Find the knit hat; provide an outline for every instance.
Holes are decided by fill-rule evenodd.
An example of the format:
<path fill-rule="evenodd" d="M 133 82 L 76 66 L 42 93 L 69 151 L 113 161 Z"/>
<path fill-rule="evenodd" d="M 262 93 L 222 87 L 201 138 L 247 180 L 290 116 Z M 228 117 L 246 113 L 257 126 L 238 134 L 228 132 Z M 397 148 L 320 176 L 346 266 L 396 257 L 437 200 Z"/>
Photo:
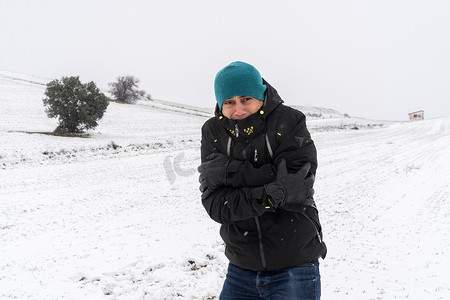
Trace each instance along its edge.
<path fill-rule="evenodd" d="M 267 87 L 263 83 L 262 77 L 256 68 L 249 64 L 237 61 L 228 65 L 219 71 L 216 75 L 214 85 L 216 100 L 221 111 L 222 105 L 226 99 L 236 96 L 248 96 L 264 101 L 264 94 Z"/>

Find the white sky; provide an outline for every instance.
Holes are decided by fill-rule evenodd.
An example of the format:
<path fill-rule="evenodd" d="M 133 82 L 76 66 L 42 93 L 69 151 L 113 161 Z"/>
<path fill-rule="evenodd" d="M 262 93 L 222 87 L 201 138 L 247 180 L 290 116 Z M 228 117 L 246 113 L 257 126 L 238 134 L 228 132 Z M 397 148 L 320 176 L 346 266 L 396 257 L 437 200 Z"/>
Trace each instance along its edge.
<path fill-rule="evenodd" d="M 60 0 L 0 0 L 0 69 L 51 78 L 79 75 L 82 81 L 94 81 L 103 89 L 118 76 L 133 75 L 141 80 L 140 88 L 145 90 L 155 98 L 211 108 L 215 103 L 213 82 L 216 72 L 231 61 L 240 60 L 253 64 L 278 91 L 287 104 L 328 107 L 353 116 L 392 120 L 406 120 L 408 112 L 423 109 L 426 117 L 450 116 L 450 0 L 381 0 L 289 1 L 243 0 L 165 1 Z"/>

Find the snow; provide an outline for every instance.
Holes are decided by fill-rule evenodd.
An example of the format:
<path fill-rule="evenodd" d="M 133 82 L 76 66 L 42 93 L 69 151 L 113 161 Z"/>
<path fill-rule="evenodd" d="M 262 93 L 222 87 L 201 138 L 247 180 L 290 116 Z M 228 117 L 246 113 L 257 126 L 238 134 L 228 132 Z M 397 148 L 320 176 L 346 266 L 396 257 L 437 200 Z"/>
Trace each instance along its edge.
<path fill-rule="evenodd" d="M 213 111 L 159 101 L 140 101 L 135 105 L 111 103 L 97 128 L 89 132 L 90 138 L 65 138 L 27 132 L 53 131 L 57 122 L 46 117 L 42 103 L 46 80 L 7 72 L 0 73 L 0 299 L 217 299 L 225 276 L 227 261 L 219 234 L 219 225 L 210 219 L 201 204 L 196 168 L 200 162 L 200 128 Z M 319 166 L 315 188 L 328 254 L 325 260 L 321 260 L 322 299 L 450 299 L 448 279 L 450 264 L 450 179 L 450 119 L 444 118 L 413 122 L 390 122 L 343 117 L 325 108 L 322 114 L 331 118 L 307 119 L 318 150 Z"/>

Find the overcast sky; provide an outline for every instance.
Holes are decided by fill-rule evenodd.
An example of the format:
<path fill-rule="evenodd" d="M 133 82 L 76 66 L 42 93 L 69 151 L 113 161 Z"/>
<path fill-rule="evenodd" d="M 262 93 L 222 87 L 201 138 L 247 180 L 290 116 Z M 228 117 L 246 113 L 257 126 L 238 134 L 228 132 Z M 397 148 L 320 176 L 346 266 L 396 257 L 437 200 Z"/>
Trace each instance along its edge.
<path fill-rule="evenodd" d="M 140 86 L 155 98 L 204 107 L 212 107 L 215 103 L 213 83 L 216 72 L 232 61 L 240 60 L 253 64 L 267 81 L 276 88 L 286 104 L 326 107 L 351 115 L 375 119 L 406 120 L 408 112 L 424 109 L 426 117 L 450 116 L 450 1 L 424 0 L 322 1 L 210 0 L 199 1 L 103 0 L 0 0 L 0 69 L 54 79 L 63 76 L 79 75 L 82 82 L 94 81 L 103 89 L 118 76 L 133 75 L 141 80 Z"/>

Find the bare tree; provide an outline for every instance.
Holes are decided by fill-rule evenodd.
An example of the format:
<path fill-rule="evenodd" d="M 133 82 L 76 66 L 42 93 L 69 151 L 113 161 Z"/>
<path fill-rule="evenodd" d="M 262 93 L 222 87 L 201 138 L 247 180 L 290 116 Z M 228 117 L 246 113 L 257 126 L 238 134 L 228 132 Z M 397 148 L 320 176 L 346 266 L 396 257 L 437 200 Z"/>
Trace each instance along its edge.
<path fill-rule="evenodd" d="M 142 93 L 145 94 L 145 91 L 140 91 L 138 88 L 139 79 L 138 79 L 133 76 L 121 76 L 116 78 L 116 82 L 109 83 L 110 89 L 110 93 L 115 97 L 117 101 L 129 103 L 135 103 L 137 99 L 141 97 Z"/>

